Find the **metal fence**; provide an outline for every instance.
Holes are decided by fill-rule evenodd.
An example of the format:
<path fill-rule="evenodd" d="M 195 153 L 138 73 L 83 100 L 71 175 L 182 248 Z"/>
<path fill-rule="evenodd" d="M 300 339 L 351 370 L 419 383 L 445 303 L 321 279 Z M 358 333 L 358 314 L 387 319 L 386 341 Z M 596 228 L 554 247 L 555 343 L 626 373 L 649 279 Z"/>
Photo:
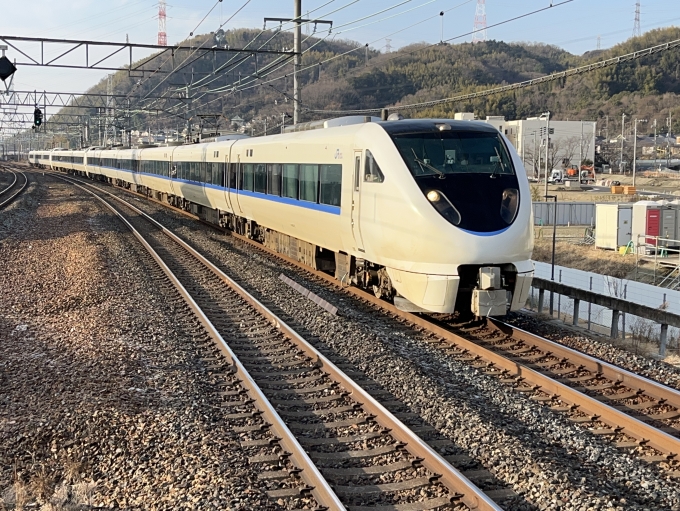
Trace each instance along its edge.
<path fill-rule="evenodd" d="M 554 211 L 555 206 L 557 206 L 557 214 L 556 225 L 594 226 L 595 216 L 595 203 L 585 202 L 553 203 L 555 202 L 533 202 L 534 224 L 538 226 L 547 225 L 553 225 Z"/>

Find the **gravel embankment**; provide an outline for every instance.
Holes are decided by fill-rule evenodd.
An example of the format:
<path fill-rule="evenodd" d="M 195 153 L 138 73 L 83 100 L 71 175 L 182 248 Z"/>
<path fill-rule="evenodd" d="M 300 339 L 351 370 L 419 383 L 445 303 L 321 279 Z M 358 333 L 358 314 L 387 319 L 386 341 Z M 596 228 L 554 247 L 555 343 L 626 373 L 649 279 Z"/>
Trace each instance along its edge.
<path fill-rule="evenodd" d="M 542 509 L 581 510 L 680 509 L 680 485 L 666 479 L 662 471 L 614 448 L 605 441 L 570 423 L 567 418 L 510 391 L 496 380 L 427 346 L 420 334 L 346 296 L 334 293 L 306 278 L 304 274 L 275 259 L 259 254 L 237 241 L 167 209 L 149 202 L 134 202 L 193 244 L 279 314 L 334 361 L 354 364 L 449 438 L 466 453 L 522 495 L 509 509 Z M 281 271 L 338 307 L 343 315 L 331 316 L 278 280 Z"/>
<path fill-rule="evenodd" d="M 94 506 L 133 509 L 282 509 L 291 503 L 268 500 L 263 482 L 257 480 L 258 468 L 249 466 L 238 436 L 222 418 L 221 400 L 200 359 L 206 353 L 192 339 L 201 337 L 200 325 L 163 292 L 164 278 L 132 236 L 108 210 L 76 188 L 40 174 L 32 174 L 32 183 L 20 200 L 0 213 L 0 344 L 0 509 L 26 506 L 45 509 L 82 509 Z M 292 507 L 304 507 L 309 501 L 298 500 Z"/>
<path fill-rule="evenodd" d="M 597 358 L 664 384 L 680 390 L 680 368 L 661 361 L 634 354 L 604 341 L 576 334 L 568 329 L 559 327 L 559 325 L 544 323 L 526 314 L 513 314 L 508 317 L 508 322 L 520 328 L 577 350 Z"/>

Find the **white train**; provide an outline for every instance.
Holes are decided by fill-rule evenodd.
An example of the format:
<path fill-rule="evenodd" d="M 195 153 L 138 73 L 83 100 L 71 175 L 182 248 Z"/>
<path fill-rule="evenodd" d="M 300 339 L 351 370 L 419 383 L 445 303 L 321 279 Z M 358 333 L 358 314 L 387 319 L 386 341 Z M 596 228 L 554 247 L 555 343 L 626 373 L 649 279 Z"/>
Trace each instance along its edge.
<path fill-rule="evenodd" d="M 74 172 L 122 186 L 194 212 L 206 220 L 227 227 L 313 267 L 334 274 L 336 278 L 374 291 L 404 310 L 447 313 L 472 311 L 477 316 L 503 315 L 524 306 L 533 276 L 531 257 L 533 246 L 531 195 L 523 164 L 507 138 L 485 123 L 433 119 L 359 122 L 354 117 L 316 123 L 316 129 L 256 138 L 240 137 L 209 143 L 134 149 L 103 149 L 35 151 L 29 155 L 33 165 Z"/>

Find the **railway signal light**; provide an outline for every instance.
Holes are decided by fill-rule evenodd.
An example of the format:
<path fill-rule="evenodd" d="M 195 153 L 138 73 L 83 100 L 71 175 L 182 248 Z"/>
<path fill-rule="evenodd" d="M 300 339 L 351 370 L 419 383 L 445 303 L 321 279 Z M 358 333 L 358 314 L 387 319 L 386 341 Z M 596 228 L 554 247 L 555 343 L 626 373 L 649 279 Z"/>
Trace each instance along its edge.
<path fill-rule="evenodd" d="M 41 110 L 39 108 L 35 108 L 34 113 L 34 126 L 38 127 L 41 126 L 43 118 L 43 114 Z"/>

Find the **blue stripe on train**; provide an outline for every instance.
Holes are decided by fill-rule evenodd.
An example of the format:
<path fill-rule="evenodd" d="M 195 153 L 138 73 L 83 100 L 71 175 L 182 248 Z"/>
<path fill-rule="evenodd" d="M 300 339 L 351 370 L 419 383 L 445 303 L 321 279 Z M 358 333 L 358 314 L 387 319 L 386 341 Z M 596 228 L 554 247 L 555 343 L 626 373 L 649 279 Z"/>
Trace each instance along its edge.
<path fill-rule="evenodd" d="M 133 174 L 137 174 L 162 179 L 168 180 L 174 183 L 180 183 L 194 186 L 205 187 L 223 191 L 228 191 L 235 194 L 266 200 L 279 203 L 327 213 L 337 215 L 341 215 L 341 208 L 338 206 L 334 206 L 314 203 L 300 200 L 244 190 L 238 190 L 231 188 L 227 188 L 217 185 L 197 182 L 183 179 L 174 179 L 164 176 L 156 174 L 141 172 L 134 173 L 128 170 L 109 167 L 99 167 Z"/>

